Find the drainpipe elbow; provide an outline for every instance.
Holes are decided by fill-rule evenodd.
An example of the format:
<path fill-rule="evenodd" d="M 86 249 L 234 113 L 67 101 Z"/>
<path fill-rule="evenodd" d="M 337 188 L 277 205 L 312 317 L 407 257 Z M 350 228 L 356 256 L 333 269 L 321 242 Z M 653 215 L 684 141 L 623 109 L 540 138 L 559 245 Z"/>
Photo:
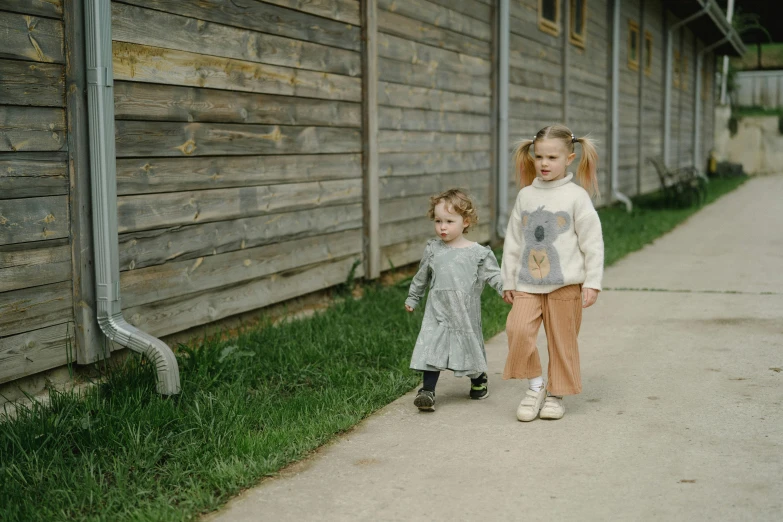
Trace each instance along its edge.
<path fill-rule="evenodd" d="M 121 311 L 112 313 L 98 314 L 97 321 L 103 333 L 111 340 L 134 351 L 142 353 L 155 364 L 157 377 L 157 392 L 163 395 L 174 395 L 179 394 L 181 390 L 179 372 L 176 357 L 170 347 L 159 339 L 139 329 L 127 322 Z"/>
<path fill-rule="evenodd" d="M 628 196 L 614 189 L 613 189 L 612 193 L 613 193 L 614 198 L 622 202 L 626 207 L 627 213 L 631 213 L 633 208 L 633 204 Z"/>

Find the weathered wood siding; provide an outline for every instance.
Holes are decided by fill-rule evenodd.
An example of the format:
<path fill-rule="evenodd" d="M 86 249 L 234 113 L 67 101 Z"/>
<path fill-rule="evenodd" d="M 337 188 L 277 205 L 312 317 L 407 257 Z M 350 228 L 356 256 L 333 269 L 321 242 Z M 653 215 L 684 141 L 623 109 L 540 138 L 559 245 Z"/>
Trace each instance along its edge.
<path fill-rule="evenodd" d="M 588 135 L 596 141 L 600 160 L 598 176 L 600 189 L 606 195 L 609 191 L 610 96 L 609 81 L 611 31 L 608 0 L 591 0 L 587 3 L 584 47 L 576 45 L 569 40 L 570 29 L 568 11 L 570 0 L 561 0 L 559 34 L 555 36 L 541 30 L 538 25 L 538 0 L 512 0 L 510 6 L 511 22 L 509 135 L 512 151 L 517 141 L 531 138 L 539 129 L 554 123 L 566 123 L 578 137 Z M 510 164 L 508 197 L 509 209 L 513 205 L 518 189 L 514 167 Z M 581 158 L 581 150 L 577 145 L 574 169 Z M 564 97 L 564 83 L 568 93 Z"/>
<path fill-rule="evenodd" d="M 584 49 L 568 42 L 568 117 L 566 123 L 577 136 L 588 135 L 596 141 L 599 158 L 599 186 L 604 196 L 596 204 L 609 201 L 610 187 L 610 79 L 611 57 L 609 53 L 611 46 L 610 0 L 588 0 L 586 9 L 587 23 Z M 571 170 L 575 172 L 575 167 L 581 158 L 581 147 L 577 145 L 575 149 L 577 157 Z"/>
<path fill-rule="evenodd" d="M 719 96 L 719 82 L 716 76 L 717 57 L 711 52 L 704 56 L 703 63 L 704 70 L 703 77 L 703 81 L 706 85 L 702 84 L 703 94 L 699 96 L 702 104 L 702 116 L 700 140 L 701 144 L 701 163 L 697 167 L 706 170 L 709 157 L 714 144 L 714 134 L 713 129 L 715 122 L 715 110 L 716 101 Z"/>
<path fill-rule="evenodd" d="M 0 155 L 0 383 L 65 364 L 67 332 L 73 328 L 71 249 L 69 243 L 69 180 L 67 162 L 65 91 L 66 62 L 63 13 L 63 2 L 55 0 L 47 2 L 23 2 L 14 0 L 0 4 Z"/>
<path fill-rule="evenodd" d="M 693 164 L 693 146 L 694 112 L 695 102 L 694 93 L 696 85 L 696 41 L 692 32 L 686 28 L 682 31 L 680 44 L 681 56 L 685 58 L 684 66 L 681 70 L 681 77 L 677 109 L 673 114 L 674 118 L 677 122 L 677 133 L 672 134 L 675 146 L 672 150 L 674 154 L 672 158 L 672 165 L 680 167 Z"/>
<path fill-rule="evenodd" d="M 491 171 L 492 31 L 494 8 L 489 1 L 463 0 L 459 2 L 416 0 L 378 0 L 378 95 L 380 199 L 380 237 L 382 270 L 420 260 L 425 241 L 433 235 L 432 224 L 425 215 L 429 206 L 429 196 L 449 188 L 461 187 L 469 191 L 477 204 L 480 222 L 467 236 L 482 243 L 490 238 Z"/>
<path fill-rule="evenodd" d="M 238 2 L 169 0 L 125 0 L 112 3 L 121 289 L 126 318 L 154 335 L 166 335 L 344 282 L 362 250 L 361 81 L 360 0 Z"/>
<path fill-rule="evenodd" d="M 639 192 L 646 193 L 660 189 L 659 179 L 650 158 L 663 158 L 663 111 L 664 89 L 665 39 L 663 9 L 660 0 L 644 0 L 644 13 L 642 27 L 642 91 L 641 154 L 640 163 Z M 644 42 L 644 33 L 649 33 L 652 37 L 652 44 L 651 65 L 649 74 L 644 70 L 647 58 L 647 48 Z"/>
<path fill-rule="evenodd" d="M 467 188 L 477 203 L 480 221 L 468 237 L 486 243 L 495 224 L 494 83 L 496 0 L 377 0 L 377 104 L 365 102 L 368 82 L 362 83 L 363 53 L 361 0 L 203 0 L 117 0 L 112 3 L 121 289 L 125 316 L 134 324 L 160 337 L 341 283 L 363 255 L 368 219 L 377 200 L 382 270 L 418 261 L 433 226 L 425 215 L 429 196 L 450 187 Z M 0 11 L 0 383 L 67 363 L 69 341 L 80 363 L 91 362 L 101 349 L 90 294 L 93 290 L 84 94 L 80 0 L 5 0 Z M 588 0 L 585 46 L 569 41 L 568 0 L 560 0 L 560 30 L 556 37 L 538 28 L 538 0 L 511 0 L 509 132 L 511 146 L 549 124 L 564 121 L 578 136 L 589 135 L 599 142 L 601 205 L 610 201 L 611 0 Z M 625 0 L 621 14 L 619 190 L 629 195 L 657 190 L 660 183 L 648 159 L 663 154 L 665 28 L 678 21 L 666 13 L 660 0 Z M 694 102 L 702 103 L 701 158 L 710 153 L 716 88 L 714 55 L 705 57 L 706 94 L 696 93 L 696 54 L 701 45 L 687 28 L 674 33 L 674 50 L 688 63 L 678 86 L 672 88 L 671 166 L 692 164 Z M 364 166 L 363 146 L 376 138 L 362 124 L 377 119 L 378 200 L 365 180 L 377 181 Z M 640 23 L 640 71 L 628 68 L 628 21 Z M 652 67 L 647 75 L 645 33 L 653 37 Z M 518 188 L 510 165 L 508 204 L 513 204 Z"/>
<path fill-rule="evenodd" d="M 563 75 L 562 56 L 564 25 L 561 19 L 561 36 L 553 36 L 538 29 L 538 0 L 510 0 L 509 101 L 509 109 L 508 120 L 510 153 L 520 140 L 531 139 L 538 130 L 544 126 L 563 121 Z M 519 189 L 513 162 L 509 161 L 509 170 L 508 209 L 512 209 Z"/>
<path fill-rule="evenodd" d="M 629 29 L 631 23 L 635 23 L 640 29 L 639 46 L 643 41 L 643 32 L 641 28 L 641 9 L 640 0 L 627 0 L 622 4 L 621 15 L 620 36 L 621 40 L 619 69 L 620 75 L 619 124 L 618 179 L 618 191 L 630 196 L 637 194 L 637 178 L 639 171 L 639 152 L 640 124 L 639 112 L 641 85 L 640 70 L 643 75 L 644 64 L 639 60 L 637 68 L 632 68 L 629 62 L 630 40 Z"/>

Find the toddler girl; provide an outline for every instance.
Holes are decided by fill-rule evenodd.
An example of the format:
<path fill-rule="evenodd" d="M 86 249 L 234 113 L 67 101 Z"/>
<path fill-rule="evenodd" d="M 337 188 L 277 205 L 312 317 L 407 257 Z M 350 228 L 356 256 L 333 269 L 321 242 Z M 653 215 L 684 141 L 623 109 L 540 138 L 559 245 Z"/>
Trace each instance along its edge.
<path fill-rule="evenodd" d="M 441 370 L 450 369 L 457 376 L 468 375 L 471 379 L 471 389 L 469 395 L 471 399 L 484 399 L 488 397 L 486 357 L 481 326 L 481 294 L 485 284 L 489 284 L 502 295 L 502 282 L 499 267 L 491 250 L 465 238 L 463 234 L 479 220 L 472 202 L 461 190 L 452 189 L 430 198 L 429 218 L 435 221 L 435 231 L 439 239 L 428 240 L 418 271 L 412 281 L 405 307 L 408 312 L 413 312 L 429 285 L 429 294 L 420 333 L 415 346 L 410 367 L 423 372 L 423 387 L 419 390 L 414 403 L 421 411 L 434 411 L 436 384 Z"/>
<path fill-rule="evenodd" d="M 577 340 L 583 308 L 592 306 L 601 288 L 604 250 L 601 225 L 590 196 L 597 193 L 597 153 L 589 138 L 578 138 L 564 125 L 553 125 L 540 130 L 533 139 L 521 142 L 514 153 L 519 182 L 522 186 L 511 214 L 505 238 L 502 271 L 504 301 L 513 305 L 507 320 L 509 351 L 503 375 L 504 379 L 529 379 L 530 388 L 516 411 L 519 421 L 530 421 L 539 416 L 543 419 L 561 419 L 565 411 L 561 396 L 581 393 L 582 388 Z M 549 356 L 548 381 L 545 389 L 536 342 L 537 334 L 542 320 L 546 331 Z M 574 147 L 577 142 L 582 146 L 582 157 L 576 172 L 581 186 L 571 182 L 574 175 L 565 171 L 575 158 Z"/>

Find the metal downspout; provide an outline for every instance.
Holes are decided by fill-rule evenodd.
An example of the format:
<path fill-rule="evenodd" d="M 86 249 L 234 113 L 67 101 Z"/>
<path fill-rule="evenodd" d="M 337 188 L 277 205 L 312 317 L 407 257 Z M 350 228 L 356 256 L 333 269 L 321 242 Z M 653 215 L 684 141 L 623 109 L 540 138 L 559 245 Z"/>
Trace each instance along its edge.
<path fill-rule="evenodd" d="M 498 84 L 498 134 L 497 155 L 498 159 L 497 222 L 497 228 L 496 232 L 499 238 L 505 237 L 508 220 L 508 198 L 509 148 L 508 139 L 509 135 L 508 126 L 509 96 L 509 52 L 510 44 L 509 34 L 510 30 L 509 19 L 509 0 L 499 0 L 499 46 L 498 55 L 499 59 Z"/>
<path fill-rule="evenodd" d="M 622 193 L 618 189 L 619 181 L 618 177 L 619 173 L 619 97 L 620 73 L 619 69 L 620 51 L 620 14 L 621 0 L 614 0 L 613 17 L 612 73 L 611 100 L 611 188 L 614 198 L 624 203 L 628 212 L 632 211 L 633 205 L 629 197 Z"/>
<path fill-rule="evenodd" d="M 703 57 L 717 47 L 730 40 L 730 33 L 722 39 L 702 49 L 697 53 L 696 62 L 696 78 L 694 118 L 694 132 L 693 141 L 694 145 L 693 158 L 693 166 L 698 168 L 700 155 L 699 151 L 700 147 L 701 131 L 701 105 L 700 94 L 702 87 L 702 79 Z"/>
<path fill-rule="evenodd" d="M 663 153 L 664 165 L 669 166 L 670 146 L 671 110 L 672 68 L 672 36 L 676 30 L 707 13 L 713 0 L 710 0 L 703 5 L 701 10 L 686 18 L 674 24 L 668 29 L 666 37 L 665 71 L 664 108 L 664 132 Z"/>
<path fill-rule="evenodd" d="M 723 63 L 721 79 L 720 104 L 725 106 L 727 102 L 727 77 L 729 65 L 729 59 L 728 55 L 723 55 Z M 730 25 L 732 21 L 734 9 L 734 0 L 728 0 L 726 18 Z"/>
<path fill-rule="evenodd" d="M 180 383 L 178 367 L 174 354 L 165 343 L 127 323 L 122 315 L 120 297 L 115 150 L 111 20 L 110 0 L 85 0 L 85 26 L 90 156 L 94 236 L 97 309 L 97 321 L 102 331 L 109 339 L 135 351 L 145 354 L 157 367 L 157 391 L 167 396 L 180 393 Z"/>

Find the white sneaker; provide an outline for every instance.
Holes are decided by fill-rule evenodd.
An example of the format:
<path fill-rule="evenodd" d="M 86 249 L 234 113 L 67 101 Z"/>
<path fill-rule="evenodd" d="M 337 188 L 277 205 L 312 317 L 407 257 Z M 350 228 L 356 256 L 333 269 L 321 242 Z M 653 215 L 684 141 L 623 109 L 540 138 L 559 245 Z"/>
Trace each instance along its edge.
<path fill-rule="evenodd" d="M 540 412 L 540 418 L 543 419 L 555 420 L 560 419 L 564 416 L 565 410 L 562 398 L 560 398 L 553 396 L 547 396 Z"/>
<path fill-rule="evenodd" d="M 517 417 L 519 421 L 526 422 L 534 420 L 538 415 L 546 396 L 546 389 L 542 388 L 539 392 L 529 389 L 526 392 L 525 398 L 521 402 L 517 410 Z"/>

